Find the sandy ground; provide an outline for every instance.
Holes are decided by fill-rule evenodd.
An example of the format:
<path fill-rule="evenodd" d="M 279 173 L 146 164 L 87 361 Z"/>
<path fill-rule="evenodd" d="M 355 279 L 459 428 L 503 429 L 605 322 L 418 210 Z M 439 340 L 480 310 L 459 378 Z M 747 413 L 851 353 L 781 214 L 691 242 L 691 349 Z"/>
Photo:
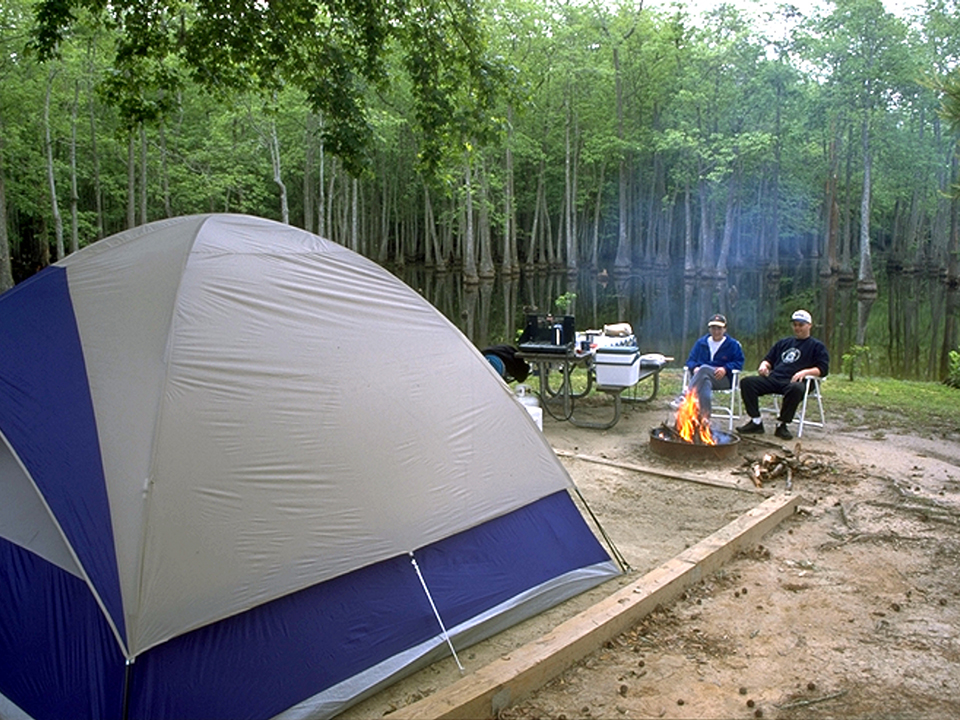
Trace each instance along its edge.
<path fill-rule="evenodd" d="M 671 605 L 659 609 L 628 632 L 581 661 L 534 694 L 500 713 L 505 720 L 545 718 L 960 718 L 960 444 L 957 437 L 926 437 L 851 427 L 829 417 L 826 429 L 807 428 L 801 441 L 779 441 L 771 434 L 742 440 L 735 455 L 724 460 L 668 461 L 650 450 L 649 430 L 672 418 L 665 398 L 645 405 L 632 407 L 611 430 L 582 429 L 546 417 L 543 429 L 593 513 L 631 568 L 625 575 L 460 654 L 466 674 L 553 629 L 556 625 L 669 559 L 758 504 L 767 493 L 788 491 L 783 476 L 757 489 L 747 469 L 771 451 L 805 462 L 792 477 L 790 492 L 802 495 L 801 511 Z M 381 717 L 437 691 L 461 677 L 452 660 L 438 662 L 345 712 L 348 719 Z M 656 474 L 637 471 L 638 466 L 657 470 Z"/>

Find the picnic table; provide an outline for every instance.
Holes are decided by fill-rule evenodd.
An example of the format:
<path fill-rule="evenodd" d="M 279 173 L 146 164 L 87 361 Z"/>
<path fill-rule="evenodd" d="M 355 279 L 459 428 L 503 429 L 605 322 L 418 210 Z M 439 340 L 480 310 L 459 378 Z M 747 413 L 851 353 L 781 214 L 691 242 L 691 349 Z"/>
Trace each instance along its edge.
<path fill-rule="evenodd" d="M 657 396 L 661 370 L 672 359 L 658 353 L 639 354 L 634 336 L 612 337 L 587 332 L 577 333 L 575 342 L 562 346 L 542 345 L 538 346 L 522 345 L 517 355 L 532 365 L 540 385 L 540 401 L 544 411 L 555 419 L 569 422 L 578 427 L 605 429 L 615 426 L 621 416 L 623 403 L 648 403 Z M 602 393 L 612 399 L 612 416 L 608 420 L 598 421 L 575 416 L 577 402 L 592 392 Z M 584 378 L 582 389 L 576 389 L 573 380 L 580 373 Z"/>

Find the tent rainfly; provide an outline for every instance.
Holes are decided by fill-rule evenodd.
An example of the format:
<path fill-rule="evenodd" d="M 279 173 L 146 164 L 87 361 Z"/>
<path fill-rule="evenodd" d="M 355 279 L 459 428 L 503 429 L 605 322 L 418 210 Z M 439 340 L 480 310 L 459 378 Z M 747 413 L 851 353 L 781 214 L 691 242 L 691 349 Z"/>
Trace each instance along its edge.
<path fill-rule="evenodd" d="M 0 717 L 157 720 L 329 717 L 414 669 L 485 637 L 618 574 L 618 569 L 588 527 L 569 495 L 570 479 L 532 420 L 472 344 L 422 297 L 380 267 L 343 247 L 296 228 L 249 216 L 212 214 L 154 222 L 93 244 L 0 295 Z"/>

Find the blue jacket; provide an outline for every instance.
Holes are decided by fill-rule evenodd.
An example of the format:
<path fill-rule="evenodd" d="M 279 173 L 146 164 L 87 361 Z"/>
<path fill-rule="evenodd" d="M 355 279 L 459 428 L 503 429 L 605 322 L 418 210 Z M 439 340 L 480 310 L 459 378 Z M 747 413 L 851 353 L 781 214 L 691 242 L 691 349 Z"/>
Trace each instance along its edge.
<path fill-rule="evenodd" d="M 685 364 L 691 371 L 702 365 L 709 365 L 715 367 L 724 367 L 729 375 L 734 370 L 742 370 L 745 359 L 741 344 L 734 337 L 725 336 L 724 340 L 711 360 L 708 341 L 711 337 L 709 333 L 697 340 L 692 349 Z"/>

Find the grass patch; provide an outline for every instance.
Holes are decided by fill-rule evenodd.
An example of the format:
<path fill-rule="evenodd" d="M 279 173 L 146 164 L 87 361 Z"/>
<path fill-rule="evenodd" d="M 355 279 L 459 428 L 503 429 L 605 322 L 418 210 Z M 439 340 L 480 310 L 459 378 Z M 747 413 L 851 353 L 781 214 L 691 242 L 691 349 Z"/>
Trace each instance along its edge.
<path fill-rule="evenodd" d="M 960 433 L 960 390 L 939 383 L 901 380 L 889 378 L 861 377 L 852 382 L 845 377 L 831 375 L 822 382 L 822 390 L 828 418 L 841 419 L 847 424 L 862 427 L 879 432 L 904 429 L 917 430 L 922 427 L 931 434 Z"/>
<path fill-rule="evenodd" d="M 867 431 L 876 439 L 883 439 L 887 434 L 907 431 L 932 437 L 960 434 L 960 390 L 941 383 L 903 380 L 875 377 L 858 377 L 852 382 L 844 375 L 832 374 L 822 382 L 823 402 L 828 421 Z M 654 403 L 665 403 L 680 394 L 682 383 L 682 369 L 668 368 L 661 372 L 659 393 Z M 580 392 L 586 387 L 584 373 L 578 370 L 573 377 L 574 392 Z M 539 385 L 535 377 L 529 381 L 538 390 Z M 584 399 L 589 404 L 595 393 Z"/>

